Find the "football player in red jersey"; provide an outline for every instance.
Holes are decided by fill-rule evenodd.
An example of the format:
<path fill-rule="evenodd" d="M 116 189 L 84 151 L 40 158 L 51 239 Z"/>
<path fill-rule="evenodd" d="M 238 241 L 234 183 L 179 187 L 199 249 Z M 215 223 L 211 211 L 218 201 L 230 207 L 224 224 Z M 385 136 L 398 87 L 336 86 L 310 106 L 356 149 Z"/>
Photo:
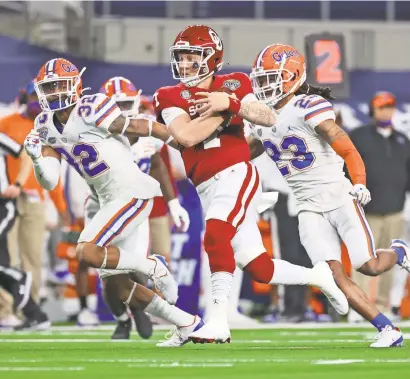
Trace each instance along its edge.
<path fill-rule="evenodd" d="M 230 333 L 227 321 L 227 307 L 235 264 L 248 272 L 259 282 L 277 284 L 312 284 L 321 288 L 340 313 L 348 313 L 347 300 L 335 284 L 328 264 L 319 264 L 312 270 L 297 266 L 281 260 L 272 260 L 266 252 L 257 225 L 257 207 L 261 192 L 258 172 L 250 162 L 250 152 L 244 136 L 243 120 L 271 127 L 275 122 L 275 115 L 267 106 L 257 101 L 253 93 L 251 83 L 247 75 L 238 72 L 226 75 L 215 75 L 223 66 L 223 44 L 216 32 L 207 26 L 197 25 L 187 27 L 179 34 L 170 50 L 173 76 L 181 82 L 176 86 L 160 88 L 153 96 L 158 121 L 166 124 L 171 135 L 179 145 L 187 175 L 196 187 L 205 213 L 206 227 L 204 238 L 205 249 L 208 255 L 212 276 L 212 307 L 208 324 L 188 336 L 194 342 L 206 343 L 217 342 L 222 343 L 230 341 Z M 209 95 L 216 99 L 211 109 L 207 102 Z M 198 108 L 206 106 L 205 112 L 199 115 Z M 229 106 L 219 109 L 214 104 L 225 104 Z"/>

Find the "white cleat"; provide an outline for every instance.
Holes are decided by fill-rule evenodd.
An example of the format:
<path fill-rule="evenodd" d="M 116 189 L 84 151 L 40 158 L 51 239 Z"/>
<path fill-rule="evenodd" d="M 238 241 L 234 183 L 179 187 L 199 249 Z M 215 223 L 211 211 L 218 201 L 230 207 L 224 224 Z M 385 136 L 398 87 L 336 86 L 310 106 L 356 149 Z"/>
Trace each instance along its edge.
<path fill-rule="evenodd" d="M 394 249 L 403 249 L 404 253 L 404 258 L 402 263 L 398 263 L 401 267 L 410 272 L 410 249 L 406 242 L 402 241 L 404 240 L 395 239 L 394 241 L 393 239 L 390 247 Z"/>
<path fill-rule="evenodd" d="M 211 320 L 202 327 L 188 336 L 189 340 L 196 344 L 197 342 L 202 344 L 207 343 L 231 343 L 231 337 L 229 327 L 227 323 L 222 323 L 217 320 Z"/>
<path fill-rule="evenodd" d="M 332 272 L 329 266 L 326 262 L 318 262 L 312 269 L 312 281 L 311 285 L 318 287 L 326 296 L 331 304 L 339 314 L 343 315 L 347 314 L 349 310 L 349 306 L 348 301 L 346 297 L 337 285 L 334 280 Z"/>
<path fill-rule="evenodd" d="M 195 316 L 193 324 L 188 326 L 184 326 L 176 327 L 172 330 L 166 336 L 167 340 L 161 342 L 156 345 L 158 347 L 179 347 L 184 345 L 189 342 L 188 335 L 200 328 L 204 325 L 203 321 L 199 316 Z"/>
<path fill-rule="evenodd" d="M 379 332 L 375 338 L 375 342 L 370 345 L 371 348 L 378 348 L 399 347 L 403 347 L 403 336 L 401 331 L 397 328 L 387 325 L 383 330 Z"/>
<path fill-rule="evenodd" d="M 178 284 L 172 276 L 166 265 L 165 260 L 162 256 L 153 255 L 147 258 L 153 260 L 157 263 L 156 264 L 152 272 L 149 273 L 149 278 L 154 282 L 155 286 L 163 295 L 165 299 L 169 304 L 173 305 L 177 302 L 178 296 Z"/>
<path fill-rule="evenodd" d="M 86 327 L 93 326 L 97 326 L 101 323 L 97 315 L 93 312 L 87 308 L 83 308 L 79 313 L 77 317 L 77 325 L 80 326 Z"/>

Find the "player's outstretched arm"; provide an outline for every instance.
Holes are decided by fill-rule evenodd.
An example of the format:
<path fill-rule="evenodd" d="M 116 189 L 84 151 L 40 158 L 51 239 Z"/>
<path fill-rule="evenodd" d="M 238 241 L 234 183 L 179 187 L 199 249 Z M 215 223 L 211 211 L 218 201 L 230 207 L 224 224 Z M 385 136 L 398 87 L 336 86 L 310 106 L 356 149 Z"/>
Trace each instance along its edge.
<path fill-rule="evenodd" d="M 247 102 L 241 101 L 235 97 L 222 92 L 198 92 L 196 96 L 202 96 L 202 98 L 194 101 L 195 104 L 202 104 L 202 107 L 198 109 L 198 113 L 203 117 L 207 117 L 216 112 L 228 111 L 233 114 L 236 114 L 240 117 L 254 124 L 267 127 L 273 126 L 276 121 L 275 113 L 266 105 L 257 101 L 251 101 Z"/>
<path fill-rule="evenodd" d="M 179 144 L 175 141 L 169 132 L 166 126 L 162 124 L 147 118 L 132 118 L 134 119 L 127 118 L 120 114 L 112 123 L 108 129 L 110 133 L 116 134 L 120 134 L 124 135 L 128 137 L 143 137 L 152 136 L 161 140 L 170 146 L 176 149 L 180 148 Z"/>
<path fill-rule="evenodd" d="M 52 190 L 57 186 L 60 174 L 60 164 L 61 156 L 51 147 L 42 145 L 38 132 L 32 130 L 25 140 L 24 145 L 26 151 L 32 161 L 36 178 L 42 187 L 47 190 Z"/>
<path fill-rule="evenodd" d="M 248 136 L 246 139 L 250 149 L 251 155 L 251 160 L 252 160 L 258 157 L 264 153 L 265 151 L 264 147 L 261 141 L 257 139 L 252 136 Z"/>

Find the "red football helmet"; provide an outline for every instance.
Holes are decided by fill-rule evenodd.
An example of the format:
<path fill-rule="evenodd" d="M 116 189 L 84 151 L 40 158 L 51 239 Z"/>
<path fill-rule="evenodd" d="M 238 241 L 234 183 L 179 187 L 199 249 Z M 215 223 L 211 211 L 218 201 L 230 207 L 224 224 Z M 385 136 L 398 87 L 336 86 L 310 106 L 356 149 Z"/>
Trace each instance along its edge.
<path fill-rule="evenodd" d="M 106 81 L 101 88 L 100 92 L 113 99 L 120 107 L 123 111 L 122 113 L 126 116 L 134 116 L 139 113 L 139 109 L 141 98 L 141 90 L 137 90 L 134 84 L 129 80 L 123 77 L 113 77 Z"/>
<path fill-rule="evenodd" d="M 41 108 L 45 111 L 54 111 L 64 109 L 76 104 L 79 100 L 83 91 L 82 86 L 82 81 L 81 76 L 85 70 L 85 67 L 80 71 L 69 61 L 63 58 L 57 58 L 49 61 L 42 66 L 34 82 L 34 87 L 38 97 Z"/>
<path fill-rule="evenodd" d="M 296 49 L 290 45 L 276 44 L 268 46 L 259 53 L 254 63 L 250 76 L 254 93 L 258 99 L 270 106 L 273 106 L 290 94 L 295 93 L 306 80 L 306 68 L 304 56 Z"/>
<path fill-rule="evenodd" d="M 223 64 L 223 45 L 222 41 L 216 32 L 208 26 L 202 25 L 189 26 L 179 33 L 170 49 L 171 61 L 171 66 L 174 79 L 178 79 L 187 86 L 191 87 L 195 86 L 202 81 L 221 69 Z M 181 54 L 197 54 L 200 60 L 191 60 L 181 59 Z M 197 72 L 188 72 L 192 69 Z"/>

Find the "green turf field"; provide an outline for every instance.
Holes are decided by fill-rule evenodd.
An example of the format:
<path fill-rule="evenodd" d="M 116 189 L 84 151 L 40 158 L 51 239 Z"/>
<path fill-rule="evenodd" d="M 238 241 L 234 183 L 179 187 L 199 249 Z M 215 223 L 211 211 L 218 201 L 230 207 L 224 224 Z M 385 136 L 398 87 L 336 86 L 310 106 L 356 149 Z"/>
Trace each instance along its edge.
<path fill-rule="evenodd" d="M 132 341 L 120 342 L 109 341 L 110 331 L 100 329 L 80 331 L 58 328 L 50 332 L 36 333 L 21 333 L 15 334 L 0 332 L 0 378 L 48 379 L 83 378 L 91 379 L 160 378 L 250 378 L 335 379 L 378 378 L 387 379 L 399 376 L 406 378 L 410 377 L 410 347 L 377 350 L 368 348 L 369 343 L 375 334 L 372 328 L 353 328 L 318 329 L 313 327 L 304 329 L 238 330 L 232 332 L 233 343 L 226 345 L 196 345 L 190 344 L 178 349 L 160 349 L 155 347 L 155 342 L 163 338 L 165 331 L 156 331 L 152 339 L 148 341 L 142 341 L 134 337 Z M 410 328 L 404 329 L 405 337 L 410 340 Z"/>

